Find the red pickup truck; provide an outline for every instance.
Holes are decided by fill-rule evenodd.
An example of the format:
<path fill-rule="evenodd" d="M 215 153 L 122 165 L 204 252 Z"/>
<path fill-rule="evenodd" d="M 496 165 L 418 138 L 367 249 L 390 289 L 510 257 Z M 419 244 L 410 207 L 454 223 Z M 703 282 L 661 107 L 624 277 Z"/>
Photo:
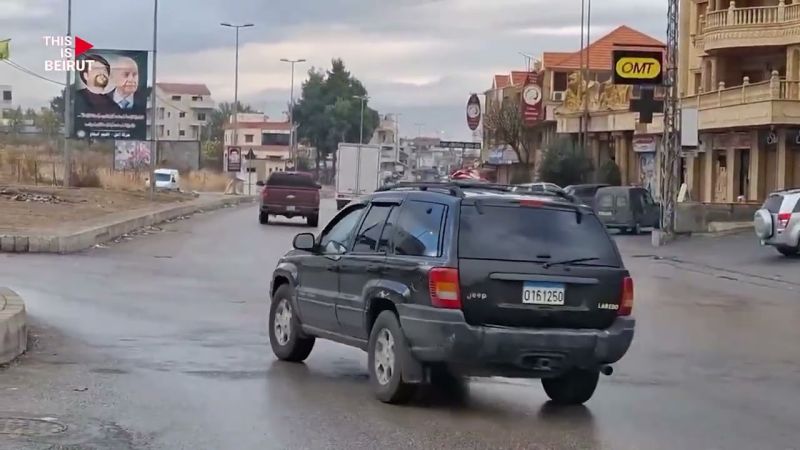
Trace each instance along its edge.
<path fill-rule="evenodd" d="M 309 174 L 300 172 L 273 172 L 265 182 L 260 181 L 256 184 L 263 187 L 260 197 L 259 222 L 263 224 L 268 224 L 270 215 L 276 216 L 280 215 L 288 218 L 299 217 L 305 217 L 309 226 L 317 228 L 319 220 L 320 194 L 321 186 L 315 183 Z"/>

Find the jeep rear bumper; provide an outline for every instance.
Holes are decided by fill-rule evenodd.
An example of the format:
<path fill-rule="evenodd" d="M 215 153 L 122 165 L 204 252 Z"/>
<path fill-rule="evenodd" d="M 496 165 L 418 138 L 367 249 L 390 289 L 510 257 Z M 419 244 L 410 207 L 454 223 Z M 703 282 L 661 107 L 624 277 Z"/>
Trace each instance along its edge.
<path fill-rule="evenodd" d="M 400 321 L 413 355 L 420 361 L 428 363 L 445 363 L 465 373 L 475 375 L 532 378 L 555 376 L 571 368 L 594 368 L 618 361 L 627 351 L 633 339 L 635 319 L 618 317 L 608 329 L 549 329 L 543 328 L 527 329 L 493 326 L 474 326 L 467 324 L 461 311 L 411 305 L 398 305 Z"/>

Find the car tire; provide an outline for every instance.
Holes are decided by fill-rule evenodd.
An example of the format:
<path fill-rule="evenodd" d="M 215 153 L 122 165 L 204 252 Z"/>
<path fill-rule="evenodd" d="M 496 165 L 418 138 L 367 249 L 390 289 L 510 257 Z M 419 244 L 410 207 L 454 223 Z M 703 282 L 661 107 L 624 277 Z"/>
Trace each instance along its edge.
<path fill-rule="evenodd" d="M 402 374 L 402 355 L 409 353 L 403 332 L 396 316 L 392 311 L 383 311 L 376 320 L 370 334 L 368 346 L 368 369 L 375 396 L 384 403 L 397 404 L 406 403 L 414 394 L 417 386 L 403 381 Z"/>
<path fill-rule="evenodd" d="M 642 231 L 641 224 L 637 222 L 632 229 L 632 234 L 635 235 L 641 235 L 642 233 Z"/>
<path fill-rule="evenodd" d="M 789 257 L 793 256 L 797 256 L 800 252 L 800 246 L 796 247 L 781 246 L 777 247 L 776 246 L 777 251 L 783 255 Z"/>
<path fill-rule="evenodd" d="M 301 326 L 291 301 L 294 295 L 291 285 L 285 284 L 278 288 L 273 296 L 270 309 L 268 326 L 270 341 L 273 352 L 278 359 L 291 362 L 302 362 L 308 357 L 314 346 L 315 338 L 302 335 Z"/>
<path fill-rule="evenodd" d="M 593 370 L 573 369 L 558 377 L 541 379 L 545 391 L 548 396 L 554 403 L 562 405 L 576 405 L 583 404 L 591 398 L 597 386 L 599 379 L 599 371 Z"/>
<path fill-rule="evenodd" d="M 264 211 L 260 211 L 259 214 L 259 223 L 263 225 L 265 225 L 269 223 L 269 217 L 268 213 Z"/>
<path fill-rule="evenodd" d="M 307 222 L 308 226 L 316 228 L 317 226 L 318 228 L 319 220 L 319 216 L 317 215 L 307 216 Z"/>

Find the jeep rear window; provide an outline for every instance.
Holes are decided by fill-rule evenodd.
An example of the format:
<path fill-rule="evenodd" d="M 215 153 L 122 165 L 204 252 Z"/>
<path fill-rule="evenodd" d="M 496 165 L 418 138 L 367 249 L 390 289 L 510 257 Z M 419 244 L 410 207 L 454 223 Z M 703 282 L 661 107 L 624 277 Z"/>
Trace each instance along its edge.
<path fill-rule="evenodd" d="M 574 211 L 535 207 L 496 206 L 482 205 L 480 213 L 474 205 L 462 205 L 461 212 L 458 253 L 460 258 L 519 261 L 554 261 L 581 258 L 598 258 L 598 260 L 581 264 L 620 267 L 621 263 L 616 247 L 598 218 L 591 214 L 584 214 L 579 224 Z"/>
<path fill-rule="evenodd" d="M 775 214 L 780 212 L 780 208 L 783 201 L 783 195 L 770 195 L 764 203 L 763 208 L 768 210 L 770 213 Z"/>
<path fill-rule="evenodd" d="M 267 186 L 295 187 L 316 188 L 316 185 L 310 175 L 293 173 L 277 172 L 273 172 L 270 176 L 267 182 Z"/>

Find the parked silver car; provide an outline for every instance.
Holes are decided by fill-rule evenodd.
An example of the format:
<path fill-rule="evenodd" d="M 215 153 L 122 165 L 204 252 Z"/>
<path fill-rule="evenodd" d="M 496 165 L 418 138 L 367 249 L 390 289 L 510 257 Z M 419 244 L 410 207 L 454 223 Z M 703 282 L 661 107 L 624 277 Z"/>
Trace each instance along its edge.
<path fill-rule="evenodd" d="M 762 244 L 774 246 L 782 254 L 788 256 L 800 254 L 800 189 L 794 189 L 770 194 L 762 207 L 755 213 L 754 222 L 755 231 Z"/>

